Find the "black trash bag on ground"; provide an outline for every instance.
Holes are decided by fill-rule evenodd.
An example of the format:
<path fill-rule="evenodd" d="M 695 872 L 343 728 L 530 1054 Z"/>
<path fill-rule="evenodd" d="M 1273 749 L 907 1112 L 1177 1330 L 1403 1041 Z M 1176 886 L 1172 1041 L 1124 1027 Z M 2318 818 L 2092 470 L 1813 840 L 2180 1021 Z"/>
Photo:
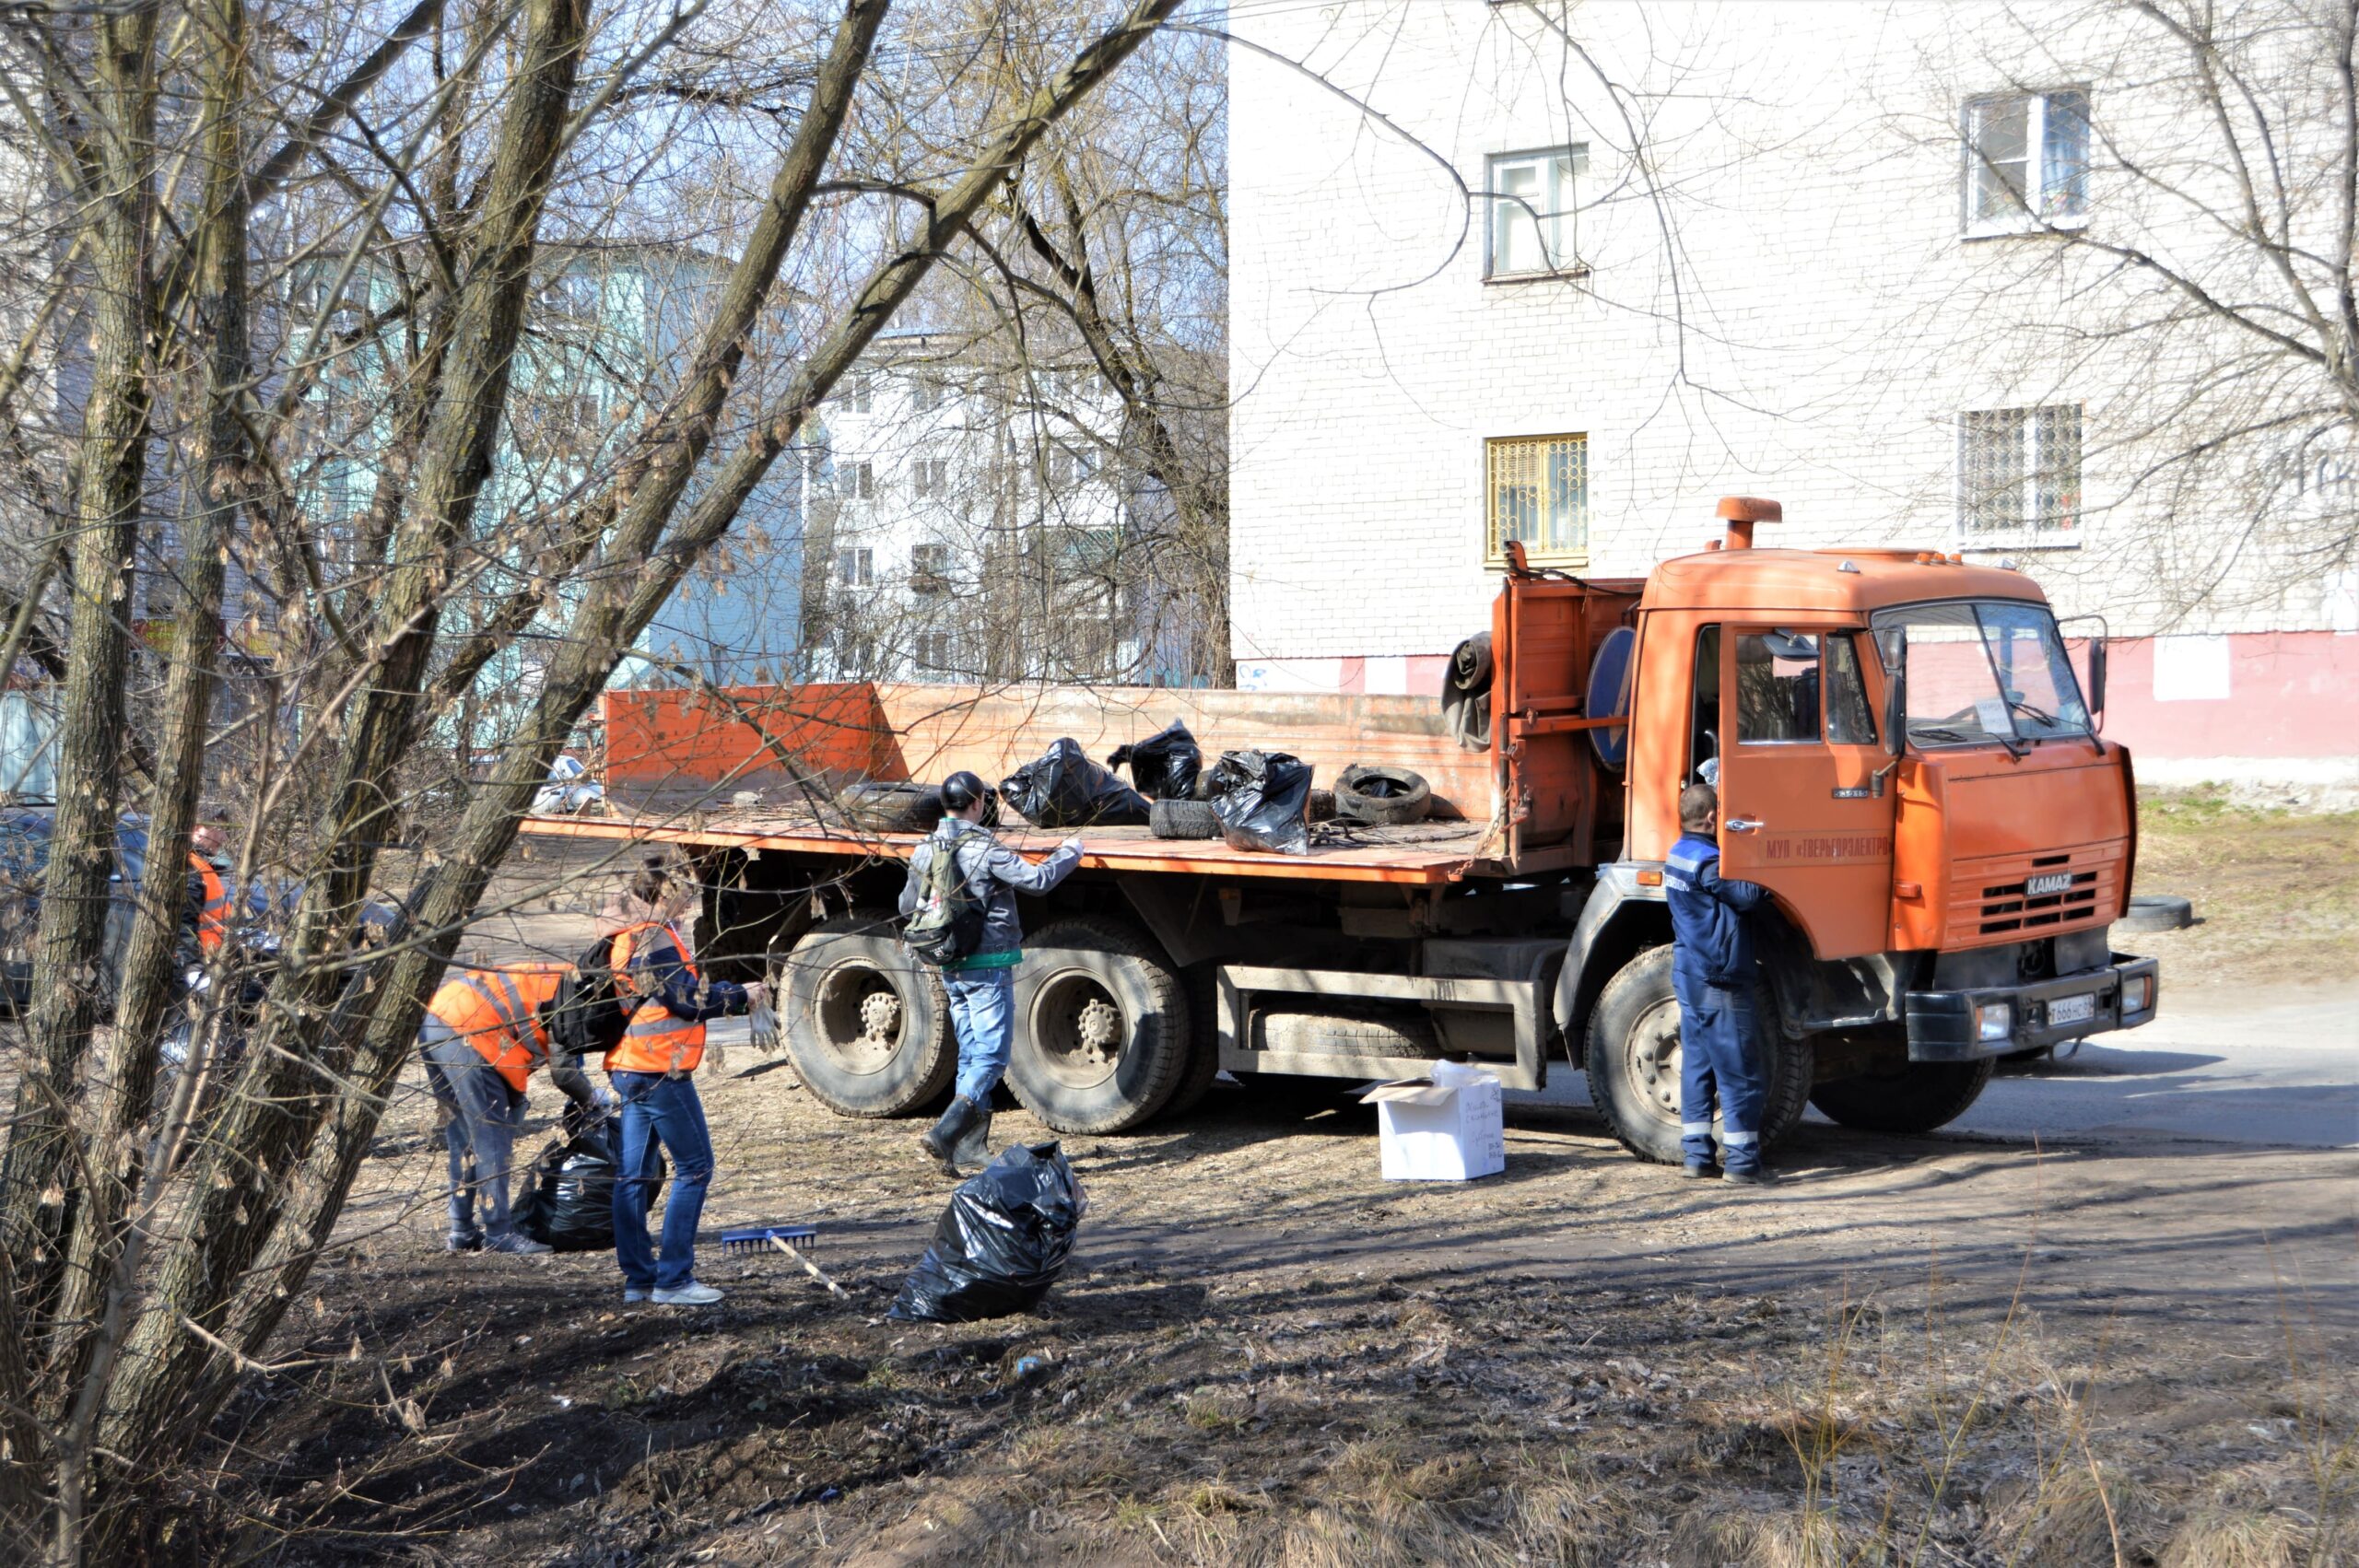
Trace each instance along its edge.
<path fill-rule="evenodd" d="M 1056 1142 L 1007 1147 L 986 1169 L 957 1188 L 937 1226 L 934 1238 L 887 1313 L 896 1320 L 957 1322 L 1003 1316 L 1035 1308 L 1062 1272 L 1087 1203 L 1086 1193 Z"/>
<path fill-rule="evenodd" d="M 526 1170 L 523 1189 L 511 1210 L 515 1230 L 560 1252 L 612 1250 L 614 1246 L 613 1201 L 618 1158 L 618 1128 L 609 1117 L 550 1143 Z M 651 1209 L 664 1170 L 659 1159 L 659 1180 L 648 1189 Z"/>
<path fill-rule="evenodd" d="M 1136 790 L 1154 799 L 1185 800 L 1191 798 L 1202 763 L 1202 750 L 1183 722 L 1176 720 L 1156 734 L 1142 742 L 1118 748 L 1108 759 L 1107 767 L 1117 770 L 1128 763 Z"/>
<path fill-rule="evenodd" d="M 1223 840 L 1232 848 L 1304 855 L 1309 850 L 1309 805 L 1314 769 L 1289 754 L 1248 751 L 1225 753 L 1211 771 L 1212 804 L 1221 825 Z"/>
<path fill-rule="evenodd" d="M 1075 740 L 1066 737 L 1057 739 L 1040 758 L 1016 770 L 1000 784 L 1000 793 L 1008 806 L 1037 825 L 1056 830 L 1093 825 L 1138 825 L 1148 822 L 1149 804 L 1139 792 L 1088 758 Z"/>

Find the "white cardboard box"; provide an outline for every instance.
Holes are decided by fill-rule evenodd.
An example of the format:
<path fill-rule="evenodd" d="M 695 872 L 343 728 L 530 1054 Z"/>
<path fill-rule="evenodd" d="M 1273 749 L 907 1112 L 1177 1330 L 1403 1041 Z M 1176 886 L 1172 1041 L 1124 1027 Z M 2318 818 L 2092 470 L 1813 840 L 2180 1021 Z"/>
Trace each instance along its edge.
<path fill-rule="evenodd" d="M 1437 1062 L 1432 1077 L 1382 1084 L 1366 1094 L 1362 1101 L 1378 1106 L 1382 1178 L 1389 1180 L 1471 1180 L 1504 1171 L 1504 1147 L 1501 1083 L 1492 1072 L 1454 1063 Z"/>

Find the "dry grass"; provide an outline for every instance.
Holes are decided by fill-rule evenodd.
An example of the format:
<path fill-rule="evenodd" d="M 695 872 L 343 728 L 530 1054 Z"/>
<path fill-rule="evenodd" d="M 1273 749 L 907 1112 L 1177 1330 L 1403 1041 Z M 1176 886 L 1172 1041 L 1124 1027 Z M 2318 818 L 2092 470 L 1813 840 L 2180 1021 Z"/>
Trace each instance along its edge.
<path fill-rule="evenodd" d="M 2322 976 L 2342 975 L 2359 941 L 2359 814 L 2271 811 L 2235 803 L 2224 789 L 2149 793 L 2142 802 L 2136 892 L 2190 897 L 2201 924 L 2181 932 L 2138 933 L 2125 943 L 2162 958 L 2173 987 L 2315 982 Z"/>

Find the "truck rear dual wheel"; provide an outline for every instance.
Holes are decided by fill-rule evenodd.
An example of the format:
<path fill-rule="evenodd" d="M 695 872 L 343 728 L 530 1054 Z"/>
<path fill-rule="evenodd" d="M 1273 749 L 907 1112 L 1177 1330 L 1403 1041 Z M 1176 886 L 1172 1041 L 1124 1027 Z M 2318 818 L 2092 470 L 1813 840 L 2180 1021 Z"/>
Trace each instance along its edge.
<path fill-rule="evenodd" d="M 859 911 L 823 921 L 806 933 L 782 959 L 773 981 L 785 1047 L 804 1084 L 820 1102 L 842 1115 L 863 1117 L 897 1117 L 922 1109 L 942 1096 L 956 1072 L 957 1046 L 940 976 L 903 947 L 891 919 L 879 911 Z"/>
<path fill-rule="evenodd" d="M 1053 922 L 1025 940 L 1025 960 L 1015 977 L 1014 1041 L 1007 1082 L 1023 1105 L 1048 1126 L 1065 1133 L 1101 1134 L 1131 1130 L 1152 1119 L 1174 1101 L 1195 1059 L 1188 996 L 1160 949 L 1145 932 L 1122 921 L 1097 917 L 1075 917 Z"/>
<path fill-rule="evenodd" d="M 1592 1101 L 1625 1147 L 1641 1159 L 1670 1164 L 1682 1163 L 1680 1098 L 1683 1062 L 1680 1012 L 1672 983 L 1672 947 L 1663 945 L 1644 951 L 1609 981 L 1590 1015 L 1585 1062 Z M 1758 1000 L 1756 1014 L 1770 1059 L 1769 1082 L 1764 1108 L 1762 1146 L 1773 1146 L 1800 1122 L 1810 1097 L 1814 1058 L 1812 1043 L 1783 1038 L 1771 1000 L 1766 994 Z"/>
<path fill-rule="evenodd" d="M 1819 1083 L 1811 1093 L 1811 1103 L 1839 1125 L 1863 1130 L 1895 1133 L 1926 1133 L 1954 1120 L 1974 1104 L 1993 1076 L 1995 1059 L 1964 1062 L 1901 1062 L 1881 1071 Z"/>

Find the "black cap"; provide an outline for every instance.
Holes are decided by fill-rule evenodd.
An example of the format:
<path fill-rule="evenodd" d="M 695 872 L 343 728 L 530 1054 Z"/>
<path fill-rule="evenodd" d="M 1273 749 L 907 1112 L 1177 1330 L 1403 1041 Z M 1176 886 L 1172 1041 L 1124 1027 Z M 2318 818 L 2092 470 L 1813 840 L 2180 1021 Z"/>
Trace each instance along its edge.
<path fill-rule="evenodd" d="M 962 770 L 950 775 L 940 788 L 945 809 L 954 812 L 963 811 L 988 795 L 988 788 L 979 777 L 969 771 Z"/>

